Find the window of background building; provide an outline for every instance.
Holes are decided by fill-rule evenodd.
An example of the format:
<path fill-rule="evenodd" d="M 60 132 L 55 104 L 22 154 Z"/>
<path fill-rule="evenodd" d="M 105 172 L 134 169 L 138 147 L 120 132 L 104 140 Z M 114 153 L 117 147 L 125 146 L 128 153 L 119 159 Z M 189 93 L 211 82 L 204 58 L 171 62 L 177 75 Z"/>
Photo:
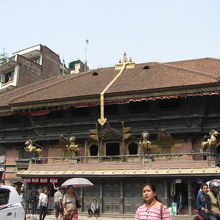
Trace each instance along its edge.
<path fill-rule="evenodd" d="M 11 71 L 7 72 L 6 71 L 3 75 L 2 73 L 1 79 L 1 83 L 7 83 L 12 81 L 13 79 L 14 74 L 14 70 Z"/>
<path fill-rule="evenodd" d="M 33 62 L 39 64 L 40 64 L 40 57 L 36 57 L 31 59 L 32 61 Z"/>

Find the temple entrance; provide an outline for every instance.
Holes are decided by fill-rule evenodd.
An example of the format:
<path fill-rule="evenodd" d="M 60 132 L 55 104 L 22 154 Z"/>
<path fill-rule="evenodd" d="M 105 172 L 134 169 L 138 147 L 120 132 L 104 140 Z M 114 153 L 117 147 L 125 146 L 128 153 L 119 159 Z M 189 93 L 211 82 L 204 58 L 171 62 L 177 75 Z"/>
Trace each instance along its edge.
<path fill-rule="evenodd" d="M 116 156 L 120 155 L 120 144 L 118 143 L 106 143 L 106 156 Z"/>
<path fill-rule="evenodd" d="M 106 213 L 119 213 L 120 199 L 120 183 L 116 183 L 113 182 L 109 183 L 104 184 L 103 201 L 103 212 Z"/>

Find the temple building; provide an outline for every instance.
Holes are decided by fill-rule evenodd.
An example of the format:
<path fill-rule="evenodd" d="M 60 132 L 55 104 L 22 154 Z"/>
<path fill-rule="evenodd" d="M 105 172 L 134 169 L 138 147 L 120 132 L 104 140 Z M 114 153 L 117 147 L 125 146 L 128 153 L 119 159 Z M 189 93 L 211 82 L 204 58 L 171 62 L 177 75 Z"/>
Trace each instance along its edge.
<path fill-rule="evenodd" d="M 57 74 L 59 68 L 52 68 L 51 75 L 43 80 L 36 80 L 25 85 L 0 94 L 0 154 L 5 160 L 1 161 L 6 182 L 21 180 L 30 186 L 56 183 L 60 184 L 70 177 L 85 177 L 94 183 L 94 187 L 82 188 L 78 190 L 82 203 L 81 211 L 85 213 L 92 199 L 96 198 L 101 206 L 101 213 L 133 214 L 142 201 L 142 187 L 145 182 L 152 182 L 157 186 L 159 198 L 169 206 L 175 200 L 175 196 L 181 191 L 186 197 L 184 208 L 184 213 L 191 214 L 194 207 L 194 198 L 202 182 L 219 177 L 220 152 L 218 136 L 220 124 L 220 115 L 219 111 L 220 103 L 220 59 L 208 58 L 164 63 L 152 62 L 137 64 L 125 56 L 113 67 L 96 69 L 67 75 Z M 17 61 L 13 65 L 17 67 Z"/>

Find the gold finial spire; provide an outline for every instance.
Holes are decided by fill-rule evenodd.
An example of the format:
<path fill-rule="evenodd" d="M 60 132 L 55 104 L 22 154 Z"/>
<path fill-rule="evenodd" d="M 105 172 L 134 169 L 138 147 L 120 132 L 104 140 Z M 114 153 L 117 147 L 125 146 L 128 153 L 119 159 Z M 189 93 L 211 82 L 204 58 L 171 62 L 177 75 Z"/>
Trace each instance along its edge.
<path fill-rule="evenodd" d="M 121 69 L 124 63 L 125 65 L 126 63 L 126 69 L 133 68 L 135 67 L 135 63 L 131 61 L 133 60 L 130 58 L 129 60 L 127 55 L 126 52 L 124 52 L 123 57 L 123 58 L 119 60 L 118 64 L 115 65 L 115 69 Z"/>

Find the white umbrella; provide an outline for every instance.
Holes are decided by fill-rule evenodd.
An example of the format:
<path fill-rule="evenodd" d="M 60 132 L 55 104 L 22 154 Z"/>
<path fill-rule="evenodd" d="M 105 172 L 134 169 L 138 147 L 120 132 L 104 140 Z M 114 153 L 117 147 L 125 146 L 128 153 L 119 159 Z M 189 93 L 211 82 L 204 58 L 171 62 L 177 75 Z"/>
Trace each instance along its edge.
<path fill-rule="evenodd" d="M 89 179 L 83 178 L 72 178 L 67 180 L 60 186 L 63 187 L 67 187 L 71 185 L 71 186 L 76 187 L 87 187 L 95 185 L 88 180 Z"/>
<path fill-rule="evenodd" d="M 212 179 L 214 180 L 207 181 L 206 183 L 209 187 L 209 185 L 211 181 L 215 181 L 220 183 L 220 179 Z"/>

